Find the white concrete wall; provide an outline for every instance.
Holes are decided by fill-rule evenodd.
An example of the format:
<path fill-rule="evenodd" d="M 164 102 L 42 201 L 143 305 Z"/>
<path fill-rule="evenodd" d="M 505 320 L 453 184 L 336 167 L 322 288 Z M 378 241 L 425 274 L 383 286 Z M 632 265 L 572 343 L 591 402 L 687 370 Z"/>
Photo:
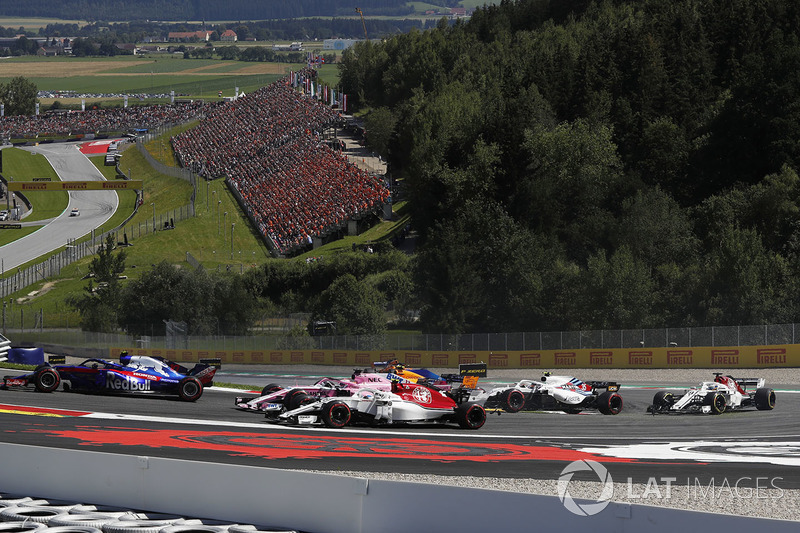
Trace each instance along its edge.
<path fill-rule="evenodd" d="M 555 497 L 417 483 L 382 481 L 273 469 L 40 447 L 0 443 L 0 492 L 132 508 L 198 517 L 297 529 L 315 533 L 392 533 L 457 531 L 461 533 L 480 532 L 564 530 L 574 528 L 595 533 L 620 532 L 674 533 L 678 531 L 767 531 L 771 533 L 795 532 L 800 530 L 798 523 L 613 503 L 598 515 L 588 518 L 570 514 Z"/>

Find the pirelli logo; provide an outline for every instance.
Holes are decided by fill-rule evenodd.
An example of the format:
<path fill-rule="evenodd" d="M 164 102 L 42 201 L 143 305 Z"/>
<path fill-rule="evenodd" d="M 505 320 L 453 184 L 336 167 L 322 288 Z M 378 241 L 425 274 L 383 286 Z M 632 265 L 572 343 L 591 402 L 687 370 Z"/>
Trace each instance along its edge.
<path fill-rule="evenodd" d="M 412 366 L 421 366 L 421 354 L 413 353 L 415 354 L 407 353 L 404 358 L 407 365 Z M 381 354 L 382 360 L 389 360 L 394 357 L 394 354 Z"/>
<path fill-rule="evenodd" d="M 436 367 L 445 367 L 449 366 L 449 358 L 448 354 L 434 354 L 432 357 L 432 365 Z"/>
<path fill-rule="evenodd" d="M 636 366 L 653 366 L 653 353 L 650 351 L 630 351 L 629 354 L 629 365 Z"/>
<path fill-rule="evenodd" d="M 556 352 L 554 355 L 554 362 L 555 366 L 574 367 L 576 364 L 576 354 L 573 352 Z"/>
<path fill-rule="evenodd" d="M 526 354 L 520 354 L 520 365 L 523 367 L 541 367 L 541 354 L 537 353 L 528 353 Z"/>
<path fill-rule="evenodd" d="M 283 361 L 283 352 L 270 352 L 270 362 L 273 363 L 282 363 Z"/>
<path fill-rule="evenodd" d="M 290 361 L 293 363 L 303 363 L 304 361 L 304 356 L 303 352 L 291 352 L 290 357 Z"/>
<path fill-rule="evenodd" d="M 34 178 L 34 181 L 12 181 L 8 182 L 8 191 L 48 191 L 93 190 L 143 190 L 143 180 L 97 181 L 42 181 L 46 178 Z"/>
<path fill-rule="evenodd" d="M 509 365 L 509 359 L 508 354 L 499 354 L 491 353 L 489 357 L 489 365 L 495 368 L 507 368 Z"/>
<path fill-rule="evenodd" d="M 613 352 L 607 351 L 599 351 L 595 352 L 590 352 L 590 366 L 611 366 L 613 363 Z"/>
<path fill-rule="evenodd" d="M 370 357 L 368 353 L 357 353 L 355 356 L 355 364 L 360 365 L 366 365 L 370 364 Z"/>
<path fill-rule="evenodd" d="M 324 353 L 322 352 L 312 352 L 311 357 L 312 364 L 313 363 L 323 363 L 324 361 Z"/>
<path fill-rule="evenodd" d="M 693 351 L 689 350 L 667 350 L 667 362 L 668 366 L 686 366 L 693 365 Z"/>
<path fill-rule="evenodd" d="M 468 364 L 473 363 L 477 361 L 477 358 L 475 354 L 459 354 L 458 359 L 459 364 Z M 492 356 L 490 354 L 490 360 Z"/>
<path fill-rule="evenodd" d="M 712 366 L 723 365 L 739 365 L 739 350 L 712 350 L 711 359 Z"/>
<path fill-rule="evenodd" d="M 757 350 L 757 363 L 760 365 L 785 365 L 787 362 L 787 358 L 786 349 L 778 348 L 772 348 L 768 349 L 761 349 Z"/>
<path fill-rule="evenodd" d="M 347 361 L 347 353 L 341 352 L 335 352 L 333 355 L 333 363 L 336 364 L 345 364 Z"/>

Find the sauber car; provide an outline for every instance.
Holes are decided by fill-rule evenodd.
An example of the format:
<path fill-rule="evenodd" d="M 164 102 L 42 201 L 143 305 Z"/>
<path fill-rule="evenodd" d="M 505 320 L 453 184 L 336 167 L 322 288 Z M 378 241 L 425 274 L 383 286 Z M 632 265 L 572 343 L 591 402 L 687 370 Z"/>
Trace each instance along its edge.
<path fill-rule="evenodd" d="M 726 376 L 721 373 L 714 373 L 714 381 L 702 382 L 696 387 L 685 390 L 683 394 L 677 394 L 670 391 L 660 391 L 655 394 L 652 405 L 648 407 L 648 411 L 654 414 L 676 412 L 698 412 L 716 414 L 721 414 L 727 410 L 735 410 L 754 406 L 758 410 L 772 410 L 776 402 L 775 390 L 765 387 L 765 378 L 735 378 L 730 375 Z"/>
<path fill-rule="evenodd" d="M 213 378 L 217 370 L 215 366 L 199 363 L 190 369 L 160 357 L 135 356 L 121 355 L 119 363 L 101 359 L 88 359 L 77 365 L 41 365 L 31 373 L 14 376 L 6 376 L 3 380 L 3 388 L 33 385 L 38 392 L 54 392 L 63 382 L 63 389 L 88 392 L 177 395 L 183 401 L 195 401 L 200 398 L 205 387 L 213 386 Z"/>
<path fill-rule="evenodd" d="M 623 400 L 618 392 L 620 385 L 615 382 L 601 381 L 582 381 L 572 376 L 557 376 L 547 372 L 538 380 L 521 380 L 515 384 L 494 388 L 488 391 L 478 388 L 461 392 L 467 397 L 466 401 L 481 403 L 488 409 L 494 408 L 513 413 L 522 410 L 556 410 L 571 413 L 577 413 L 589 409 L 595 409 L 606 415 L 616 415 L 623 409 Z"/>
<path fill-rule="evenodd" d="M 322 424 L 331 428 L 341 428 L 348 425 L 362 423 L 372 425 L 407 423 L 454 423 L 465 429 L 478 429 L 484 425 L 487 414 L 481 405 L 473 403 L 459 404 L 445 392 L 424 384 L 394 382 L 388 391 L 365 387 L 356 390 L 347 396 L 322 396 L 313 398 L 300 391 L 289 391 L 286 395 L 289 399 L 288 405 L 274 404 L 264 410 L 268 421 L 301 424 Z"/>

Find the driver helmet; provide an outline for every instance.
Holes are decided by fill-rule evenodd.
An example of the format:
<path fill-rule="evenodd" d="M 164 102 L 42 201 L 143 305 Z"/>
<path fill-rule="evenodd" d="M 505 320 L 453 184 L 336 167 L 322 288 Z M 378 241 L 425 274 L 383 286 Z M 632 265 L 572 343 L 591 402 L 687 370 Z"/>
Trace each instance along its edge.
<path fill-rule="evenodd" d="M 131 356 L 129 355 L 127 350 L 122 350 L 119 357 L 121 364 L 126 365 L 130 363 Z"/>

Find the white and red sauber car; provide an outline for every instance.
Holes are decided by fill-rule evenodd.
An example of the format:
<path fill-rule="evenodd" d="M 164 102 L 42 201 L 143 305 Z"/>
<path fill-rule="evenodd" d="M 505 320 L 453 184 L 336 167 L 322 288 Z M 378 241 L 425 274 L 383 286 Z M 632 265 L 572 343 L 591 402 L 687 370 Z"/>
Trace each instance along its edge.
<path fill-rule="evenodd" d="M 653 403 L 647 410 L 652 413 L 689 412 L 698 412 L 716 414 L 721 414 L 727 410 L 732 410 L 750 407 L 754 407 L 759 410 L 772 410 L 776 402 L 775 390 L 765 387 L 765 378 L 735 378 L 731 376 L 725 376 L 720 373 L 714 373 L 715 377 L 713 381 L 701 382 L 698 386 L 687 390 L 682 394 L 677 394 L 670 391 L 660 391 L 655 394 Z"/>
<path fill-rule="evenodd" d="M 605 415 L 616 415 L 623 409 L 623 399 L 618 393 L 620 386 L 617 382 L 599 381 L 582 381 L 572 376 L 558 376 L 545 372 L 539 380 L 521 380 L 515 384 L 495 388 L 490 390 L 476 389 L 470 391 L 466 401 L 480 403 L 487 408 L 497 408 L 507 412 L 517 412 L 521 410 L 555 410 L 576 413 L 589 409 L 595 409 Z"/>
<path fill-rule="evenodd" d="M 325 396 L 311 397 L 302 392 L 291 394 L 291 405 L 286 406 L 282 403 L 276 403 L 262 408 L 269 421 L 302 424 L 323 424 L 328 427 L 337 428 L 360 423 L 375 425 L 406 423 L 454 423 L 465 429 L 478 429 L 484 425 L 487 414 L 481 405 L 474 403 L 458 403 L 445 392 L 423 384 L 396 382 L 391 383 L 389 390 L 365 387 L 354 390 L 348 396 Z"/>

